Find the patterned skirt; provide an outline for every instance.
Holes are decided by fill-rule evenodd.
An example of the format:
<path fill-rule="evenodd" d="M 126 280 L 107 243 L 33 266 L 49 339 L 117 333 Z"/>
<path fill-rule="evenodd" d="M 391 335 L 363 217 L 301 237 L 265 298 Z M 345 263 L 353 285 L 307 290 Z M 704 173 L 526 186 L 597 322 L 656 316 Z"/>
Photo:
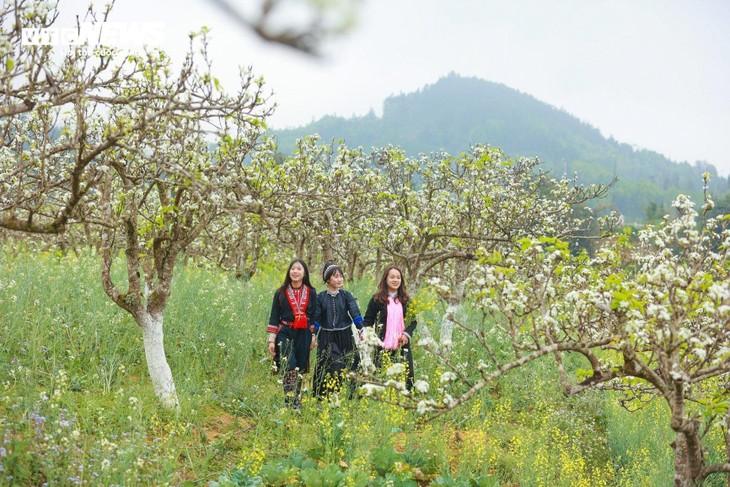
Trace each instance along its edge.
<path fill-rule="evenodd" d="M 345 376 L 348 372 L 357 370 L 359 363 L 359 358 L 351 328 L 340 330 L 329 330 L 321 328 L 318 336 L 317 357 L 313 379 L 313 392 L 315 396 L 321 396 L 327 393 L 337 391 L 342 388 Z"/>

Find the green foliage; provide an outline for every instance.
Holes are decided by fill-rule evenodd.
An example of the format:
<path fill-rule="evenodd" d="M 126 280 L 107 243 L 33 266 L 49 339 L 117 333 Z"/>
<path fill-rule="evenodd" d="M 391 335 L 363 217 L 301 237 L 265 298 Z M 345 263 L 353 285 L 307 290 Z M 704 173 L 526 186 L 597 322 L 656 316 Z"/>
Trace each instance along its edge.
<path fill-rule="evenodd" d="M 488 473 L 478 474 L 469 478 L 459 477 L 453 477 L 448 473 L 436 478 L 431 484 L 435 486 L 452 487 L 499 487 L 500 483 L 497 477 Z"/>
<path fill-rule="evenodd" d="M 604 414 L 606 418 L 608 447 L 610 448 L 612 461 L 628 485 L 671 485 L 673 481 L 672 469 L 673 453 L 670 445 L 674 435 L 668 425 L 668 413 L 657 400 L 645 405 L 640 415 L 626 411 L 615 402 L 607 402 L 604 406 Z M 652 435 L 647 435 L 646 431 L 652 431 Z"/>
<path fill-rule="evenodd" d="M 660 410 L 646 409 L 631 415 L 617 408 L 614 398 L 597 393 L 565 400 L 560 394 L 555 372 L 546 359 L 518 370 L 449 416 L 421 425 L 413 413 L 364 398 L 335 405 L 305 397 L 301 416 L 283 410 L 280 386 L 270 374 L 264 347 L 264 326 L 272 291 L 279 283 L 283 269 L 267 263 L 246 283 L 221 273 L 190 266 L 180 266 L 168 311 L 166 337 L 170 364 L 178 379 L 181 408 L 179 414 L 160 411 L 146 375 L 141 339 L 133 319 L 111 304 L 98 285 L 98 265 L 93 255 L 65 256 L 49 252 L 14 254 L 5 250 L 0 256 L 0 436 L 6 454 L 0 458 L 2 485 L 12 474 L 16 484 L 67 484 L 81 472 L 90 483 L 148 485 L 197 483 L 224 486 L 287 485 L 387 485 L 538 485 L 549 478 L 554 485 L 631 485 L 671 478 L 671 450 L 659 425 Z M 440 376 L 439 365 L 416 346 L 417 377 Z M 455 335 L 453 353 L 476 358 L 478 353 L 464 335 Z M 347 285 L 362 302 L 373 291 L 372 279 Z M 707 455 L 722 453 L 722 438 L 709 438 Z M 419 327 L 435 320 L 439 310 L 427 310 Z M 125 273 L 121 263 L 112 273 Z M 567 362 L 569 368 L 585 365 Z"/>
<path fill-rule="evenodd" d="M 318 423 L 320 427 L 317 436 L 317 442 L 308 452 L 312 458 L 328 463 L 336 463 L 339 461 L 349 461 L 353 458 L 354 446 L 352 442 L 352 435 L 348 433 L 348 424 L 349 414 L 342 414 L 341 408 L 335 408 L 320 415 Z"/>
<path fill-rule="evenodd" d="M 371 463 L 375 471 L 382 476 L 389 472 L 397 462 L 402 461 L 402 456 L 390 445 L 384 445 L 374 450 L 371 455 L 370 458 Z"/>
<path fill-rule="evenodd" d="M 301 479 L 304 485 L 317 487 L 340 486 L 344 481 L 345 475 L 337 465 L 331 464 L 322 470 L 317 470 L 313 468 L 303 470 L 301 474 Z"/>
<path fill-rule="evenodd" d="M 210 487 L 258 487 L 264 485 L 262 478 L 259 476 L 255 476 L 242 469 L 240 469 L 233 472 L 229 475 L 221 475 L 217 481 L 211 481 L 209 484 Z"/>

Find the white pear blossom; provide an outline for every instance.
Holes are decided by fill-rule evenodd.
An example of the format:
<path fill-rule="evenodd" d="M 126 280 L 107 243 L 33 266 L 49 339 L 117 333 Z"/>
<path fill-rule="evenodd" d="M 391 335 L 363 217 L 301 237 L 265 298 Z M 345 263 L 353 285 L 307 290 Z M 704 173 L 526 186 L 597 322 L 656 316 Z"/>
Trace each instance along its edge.
<path fill-rule="evenodd" d="M 451 371 L 447 371 L 443 373 L 442 373 L 440 377 L 440 382 L 443 384 L 449 383 L 454 381 L 458 378 L 457 374 Z"/>
<path fill-rule="evenodd" d="M 428 393 L 430 386 L 428 382 L 423 380 L 416 380 L 414 384 L 414 389 L 418 392 L 422 394 L 424 394 Z"/>
<path fill-rule="evenodd" d="M 391 365 L 386 371 L 386 376 L 391 376 L 403 374 L 406 372 L 406 365 L 403 363 L 398 363 Z"/>

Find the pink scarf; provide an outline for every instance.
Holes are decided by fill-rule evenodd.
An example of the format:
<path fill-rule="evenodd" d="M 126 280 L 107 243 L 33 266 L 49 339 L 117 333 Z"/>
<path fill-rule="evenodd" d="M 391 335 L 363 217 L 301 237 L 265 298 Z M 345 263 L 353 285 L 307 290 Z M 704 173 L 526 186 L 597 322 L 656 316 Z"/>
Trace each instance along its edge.
<path fill-rule="evenodd" d="M 401 303 L 396 299 L 389 298 L 388 299 L 387 311 L 386 332 L 383 348 L 391 350 L 397 350 L 399 346 L 399 339 L 404 332 L 404 322 L 403 309 Z"/>

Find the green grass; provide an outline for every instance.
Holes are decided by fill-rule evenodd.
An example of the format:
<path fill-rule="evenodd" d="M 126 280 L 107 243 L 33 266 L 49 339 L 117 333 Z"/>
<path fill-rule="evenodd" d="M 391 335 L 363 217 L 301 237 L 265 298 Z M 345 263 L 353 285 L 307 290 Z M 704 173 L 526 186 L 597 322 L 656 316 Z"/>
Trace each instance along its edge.
<path fill-rule="evenodd" d="M 660 403 L 632 415 L 620 409 L 613 397 L 596 392 L 566 399 L 560 394 L 554 364 L 545 359 L 516 371 L 460 409 L 429 423 L 420 423 L 416 414 L 364 398 L 333 405 L 306 399 L 300 415 L 282 409 L 282 394 L 265 349 L 265 329 L 273 290 L 280 284 L 284 269 L 266 265 L 250 281 L 237 280 L 224 273 L 191 266 L 177 268 L 172 297 L 165 314 L 165 345 L 182 404 L 179 412 L 160 411 L 148 380 L 140 332 L 131 317 L 111 303 L 101 289 L 99 259 L 91 253 L 78 257 L 36 252 L 4 253 L 0 257 L 0 484 L 29 485 L 204 485 L 210 481 L 225 485 L 417 485 L 555 485 L 668 485 L 672 479 L 671 435 Z M 440 372 L 435 361 L 416 348 L 417 377 L 436 377 Z M 374 286 L 373 280 L 346 284 L 358 298 L 363 312 Z M 420 321 L 437 337 L 438 307 L 423 313 Z M 478 355 L 456 332 L 453 354 Z"/>

